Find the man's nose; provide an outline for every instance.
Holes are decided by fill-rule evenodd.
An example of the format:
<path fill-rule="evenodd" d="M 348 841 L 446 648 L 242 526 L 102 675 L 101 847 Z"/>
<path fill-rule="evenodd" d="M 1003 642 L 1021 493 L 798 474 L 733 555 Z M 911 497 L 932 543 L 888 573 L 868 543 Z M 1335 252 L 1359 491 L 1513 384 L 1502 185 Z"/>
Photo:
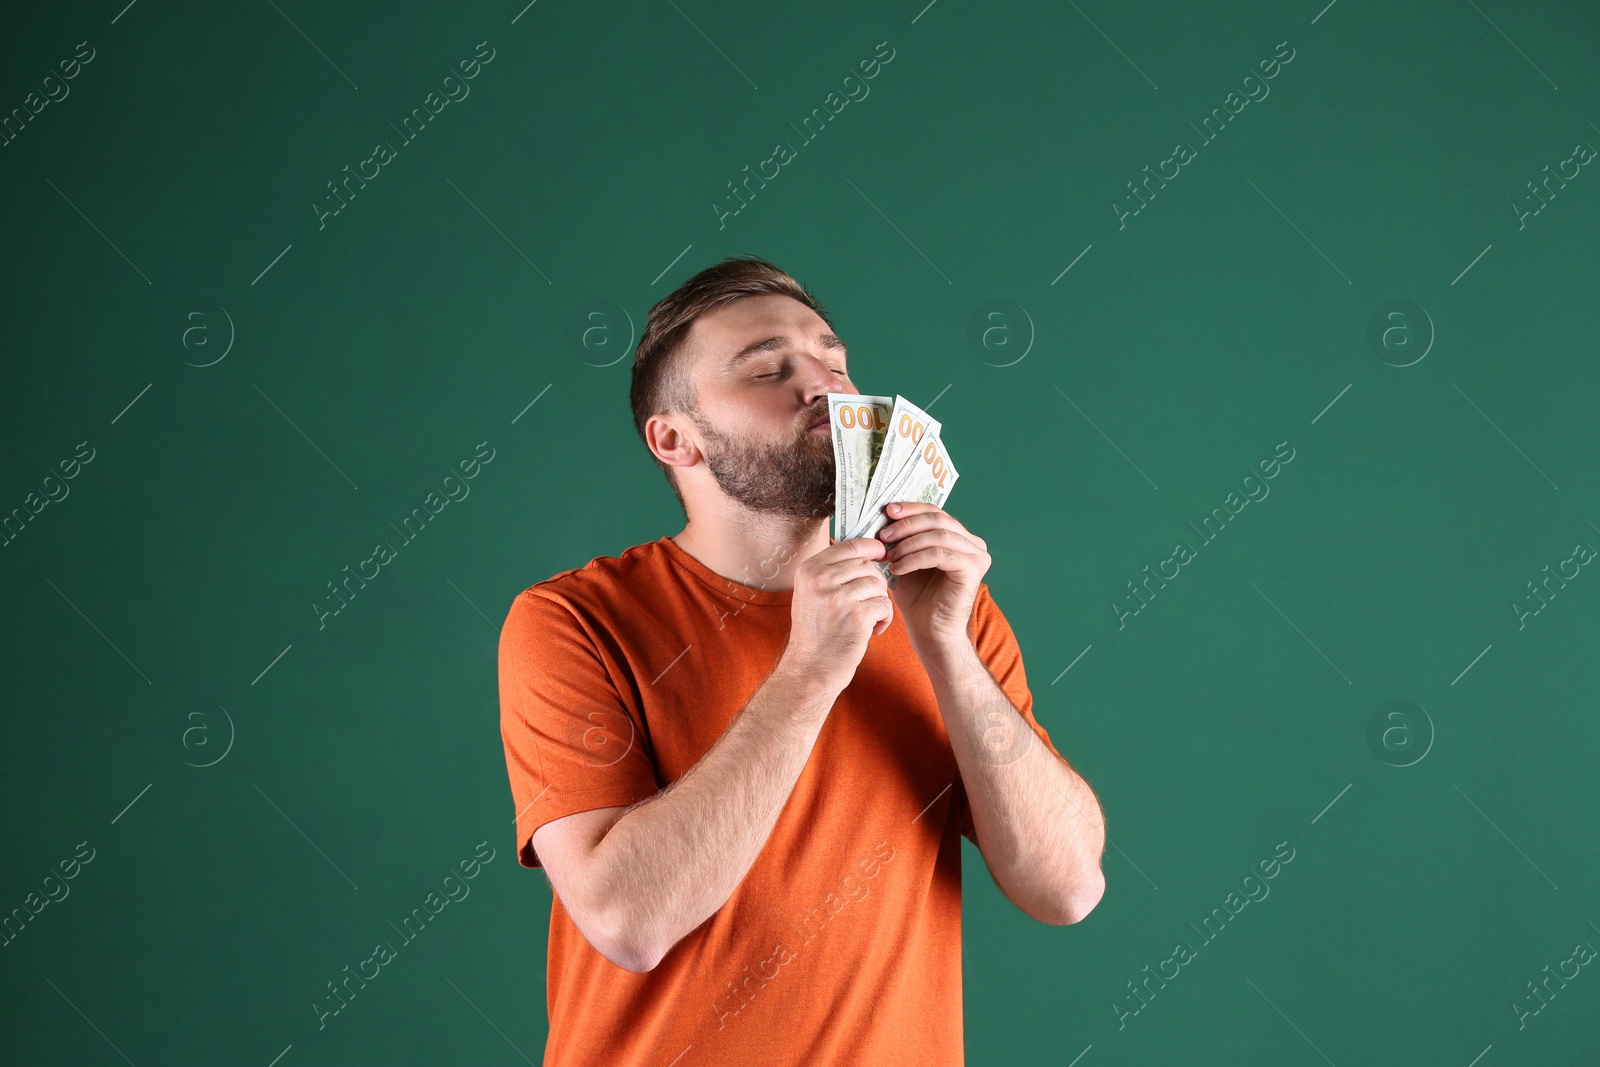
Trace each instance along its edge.
<path fill-rule="evenodd" d="M 836 372 L 829 367 L 830 360 L 826 358 L 808 357 L 803 378 L 807 403 L 813 402 L 820 397 L 824 397 L 831 392 L 851 392 L 854 388 L 846 374 Z"/>

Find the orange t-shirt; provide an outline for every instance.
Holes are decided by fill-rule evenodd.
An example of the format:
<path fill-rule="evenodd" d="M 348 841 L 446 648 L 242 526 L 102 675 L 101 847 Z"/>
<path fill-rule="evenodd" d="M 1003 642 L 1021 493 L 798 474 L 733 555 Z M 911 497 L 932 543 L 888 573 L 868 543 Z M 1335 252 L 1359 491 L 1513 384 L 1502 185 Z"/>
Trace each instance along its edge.
<path fill-rule="evenodd" d="M 764 847 L 728 901 L 644 974 L 617 967 L 588 943 L 556 895 L 552 903 L 548 942 L 546 1067 L 701 1067 L 705 1065 L 962 1065 L 961 834 L 977 843 L 966 796 L 933 690 L 897 610 L 889 630 L 871 640 L 853 679 L 838 697 Z M 720 576 L 665 536 L 539 581 L 514 599 L 498 649 L 502 734 L 516 816 L 516 851 L 522 867 L 541 865 L 529 841 L 535 828 L 566 815 L 648 799 L 687 772 L 718 739 L 776 665 L 790 629 L 792 591 L 755 588 Z M 1052 754 L 1056 750 L 1031 713 L 1032 702 L 1014 633 L 983 584 L 968 629 L 987 668 Z"/>

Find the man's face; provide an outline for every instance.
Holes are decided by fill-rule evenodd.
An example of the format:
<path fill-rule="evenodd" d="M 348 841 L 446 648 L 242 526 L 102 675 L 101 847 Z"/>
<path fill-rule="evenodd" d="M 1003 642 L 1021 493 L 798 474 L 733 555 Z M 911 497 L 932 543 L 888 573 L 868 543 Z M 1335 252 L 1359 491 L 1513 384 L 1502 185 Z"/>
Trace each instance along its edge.
<path fill-rule="evenodd" d="M 856 392 L 848 377 L 845 347 L 813 310 L 787 296 L 746 297 L 696 321 L 688 337 L 693 382 L 698 396 L 697 409 L 688 413 L 703 435 L 706 465 L 724 494 L 752 510 L 797 518 L 826 520 L 834 506 L 835 464 L 828 418 L 827 392 Z M 819 418 L 824 422 L 821 430 L 810 428 Z"/>

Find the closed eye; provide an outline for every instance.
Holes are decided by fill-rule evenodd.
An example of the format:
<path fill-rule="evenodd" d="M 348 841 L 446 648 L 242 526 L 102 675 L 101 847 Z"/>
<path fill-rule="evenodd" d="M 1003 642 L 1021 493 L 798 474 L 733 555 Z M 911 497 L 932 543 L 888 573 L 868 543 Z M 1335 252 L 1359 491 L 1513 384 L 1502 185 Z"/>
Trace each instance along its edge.
<path fill-rule="evenodd" d="M 766 374 L 756 375 L 754 380 L 762 380 L 770 378 L 782 377 L 782 372 L 772 372 Z M 829 367 L 835 373 L 844 376 L 848 375 L 843 369 Z"/>

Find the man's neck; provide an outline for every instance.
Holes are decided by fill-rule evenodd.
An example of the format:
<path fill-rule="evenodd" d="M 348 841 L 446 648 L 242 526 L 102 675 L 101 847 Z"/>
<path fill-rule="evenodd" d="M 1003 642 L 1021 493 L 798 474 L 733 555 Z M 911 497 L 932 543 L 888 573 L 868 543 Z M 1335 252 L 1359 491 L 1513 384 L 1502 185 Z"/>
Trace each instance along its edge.
<path fill-rule="evenodd" d="M 679 547 L 720 576 L 747 586 L 767 590 L 793 589 L 793 575 L 800 562 L 829 546 L 828 519 L 798 519 L 740 509 L 737 514 L 720 516 L 720 521 L 689 521 L 684 530 L 671 538 Z"/>

